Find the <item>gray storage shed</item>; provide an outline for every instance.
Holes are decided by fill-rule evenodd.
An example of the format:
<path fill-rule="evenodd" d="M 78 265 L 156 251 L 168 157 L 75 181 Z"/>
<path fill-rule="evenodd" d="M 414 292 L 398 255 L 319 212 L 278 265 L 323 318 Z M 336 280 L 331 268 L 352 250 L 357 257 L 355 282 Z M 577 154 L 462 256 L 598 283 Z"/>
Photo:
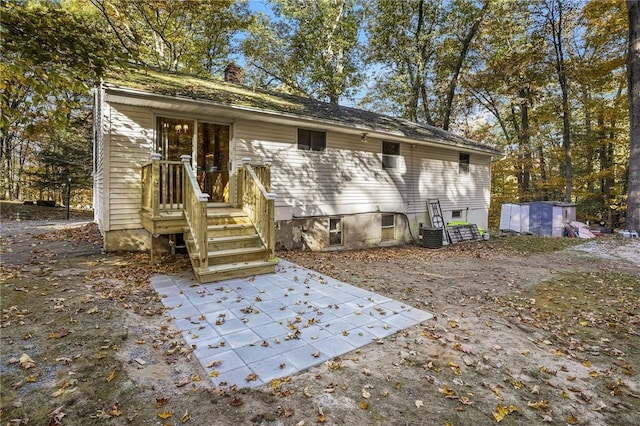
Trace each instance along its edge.
<path fill-rule="evenodd" d="M 564 235 L 564 224 L 576 220 L 576 210 L 577 204 L 573 203 L 554 201 L 537 201 L 528 203 L 514 204 L 504 204 L 502 207 L 500 225 L 501 230 L 509 230 L 521 233 L 528 233 L 540 236 L 545 236 L 560 237 Z"/>

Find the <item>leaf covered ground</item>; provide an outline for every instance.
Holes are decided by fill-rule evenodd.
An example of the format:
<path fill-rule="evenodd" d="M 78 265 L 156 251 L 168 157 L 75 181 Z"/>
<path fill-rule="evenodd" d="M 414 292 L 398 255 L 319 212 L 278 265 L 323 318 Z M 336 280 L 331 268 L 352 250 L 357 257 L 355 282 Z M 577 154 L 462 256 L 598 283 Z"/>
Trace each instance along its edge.
<path fill-rule="evenodd" d="M 404 247 L 326 253 L 284 252 L 279 256 L 328 275 L 434 313 L 434 319 L 309 370 L 256 389 L 214 389 L 155 294 L 148 284 L 152 269 L 146 254 L 102 253 L 95 225 L 3 222 L 2 237 L 0 355 L 1 389 L 0 424 L 68 425 L 123 424 L 211 425 L 244 424 L 286 425 L 337 424 L 397 424 L 416 425 L 541 424 L 619 425 L 640 423 L 640 339 L 638 335 L 640 316 L 640 245 L 637 240 L 614 238 L 592 241 L 514 237 L 458 245 L 438 250 Z M 184 257 L 166 258 L 159 272 L 189 275 L 188 262 Z"/>

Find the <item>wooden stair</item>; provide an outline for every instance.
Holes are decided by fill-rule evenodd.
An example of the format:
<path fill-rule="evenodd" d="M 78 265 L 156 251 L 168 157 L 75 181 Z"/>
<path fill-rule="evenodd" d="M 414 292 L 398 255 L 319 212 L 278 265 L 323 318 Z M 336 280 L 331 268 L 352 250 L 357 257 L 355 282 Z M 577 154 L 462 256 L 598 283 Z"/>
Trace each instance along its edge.
<path fill-rule="evenodd" d="M 270 259 L 269 252 L 262 241 L 249 217 L 240 208 L 226 207 L 210 207 L 207 211 L 207 235 L 208 267 L 201 268 L 191 233 L 188 227 L 184 231 L 186 245 L 196 277 L 200 283 L 212 282 L 235 278 L 240 278 L 275 272 L 276 259 Z"/>

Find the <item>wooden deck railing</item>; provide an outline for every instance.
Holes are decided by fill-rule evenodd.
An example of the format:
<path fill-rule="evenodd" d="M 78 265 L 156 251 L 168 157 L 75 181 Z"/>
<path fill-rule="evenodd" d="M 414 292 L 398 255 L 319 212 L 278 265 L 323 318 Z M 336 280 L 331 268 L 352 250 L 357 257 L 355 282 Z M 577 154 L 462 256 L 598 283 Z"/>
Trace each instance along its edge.
<path fill-rule="evenodd" d="M 183 202 L 183 186 L 184 174 L 182 161 L 163 161 L 153 155 L 151 162 L 147 163 L 142 166 L 142 209 L 153 212 L 154 217 L 159 216 L 160 211 L 173 210 L 181 210 Z"/>
<path fill-rule="evenodd" d="M 191 158 L 186 155 L 181 157 L 183 165 L 184 174 L 182 195 L 183 193 L 183 209 L 185 217 L 189 226 L 198 258 L 200 269 L 208 269 L 208 252 L 207 243 L 208 239 L 207 230 L 207 203 L 209 199 L 209 194 L 202 193 L 199 186 L 194 172 L 190 164 Z"/>
<path fill-rule="evenodd" d="M 267 260 L 272 260 L 275 256 L 275 204 L 276 194 L 270 191 L 270 168 L 268 163 L 264 165 L 252 167 L 248 161 L 243 158 L 243 164 L 238 170 L 238 202 L 254 224 L 258 233 L 267 249 Z"/>

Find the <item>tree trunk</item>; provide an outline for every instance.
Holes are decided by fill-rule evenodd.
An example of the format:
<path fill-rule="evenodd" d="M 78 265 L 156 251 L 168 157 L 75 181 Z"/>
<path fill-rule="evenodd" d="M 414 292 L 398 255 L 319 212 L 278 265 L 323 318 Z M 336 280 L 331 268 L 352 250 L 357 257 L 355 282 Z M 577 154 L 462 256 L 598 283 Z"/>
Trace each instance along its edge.
<path fill-rule="evenodd" d="M 630 151 L 628 173 L 626 228 L 632 230 L 640 230 L 640 3 L 636 1 L 627 1 L 629 28 L 629 41 L 627 63 L 628 88 L 630 119 Z"/>

